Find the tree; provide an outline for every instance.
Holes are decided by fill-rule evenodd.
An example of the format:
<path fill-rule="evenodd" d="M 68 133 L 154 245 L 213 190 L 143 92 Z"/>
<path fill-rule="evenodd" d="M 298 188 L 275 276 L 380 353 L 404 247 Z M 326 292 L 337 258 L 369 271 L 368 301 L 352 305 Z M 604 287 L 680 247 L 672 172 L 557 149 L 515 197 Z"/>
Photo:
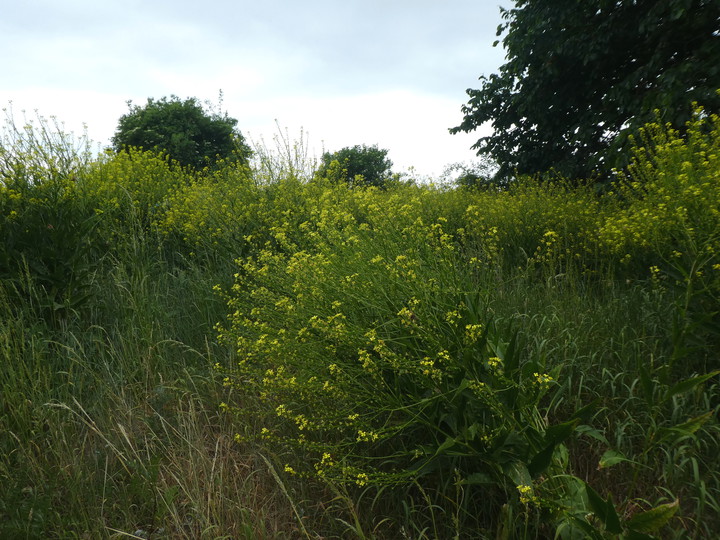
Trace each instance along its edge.
<path fill-rule="evenodd" d="M 472 191 L 481 191 L 502 190 L 508 188 L 508 182 L 495 178 L 495 174 L 498 168 L 496 164 L 486 157 L 484 157 L 476 161 L 468 163 L 464 162 L 453 163 L 446 166 L 441 176 L 441 180 L 445 183 L 453 185 L 463 190 Z"/>
<path fill-rule="evenodd" d="M 128 102 L 129 112 L 121 117 L 115 134 L 111 141 L 117 152 L 129 147 L 134 147 L 165 152 L 172 159 L 183 165 L 199 170 L 206 166 L 213 166 L 219 160 L 247 162 L 252 152 L 241 134 L 236 128 L 237 120 L 219 112 L 206 112 L 196 98 L 189 98 L 183 101 L 176 96 L 156 100 L 149 98 L 146 105 L 141 107 Z"/>
<path fill-rule="evenodd" d="M 553 169 L 564 176 L 575 179 L 607 175 L 612 167 L 623 167 L 627 162 L 627 136 L 646 122 L 656 120 L 655 113 L 681 131 L 692 113 L 692 101 L 698 101 L 709 112 L 720 112 L 720 38 L 720 2 L 715 0 L 517 0 L 515 9 L 500 9 L 505 22 L 498 27 L 507 60 L 497 73 L 480 79 L 481 89 L 468 89 L 469 102 L 461 108 L 465 119 L 450 132 L 471 132 L 487 122 L 492 123 L 493 133 L 478 140 L 472 148 L 491 157 L 501 165 L 498 176 L 508 178 L 516 169 L 519 174 L 536 174 Z"/>
<path fill-rule="evenodd" d="M 379 148 L 376 146 L 357 145 L 352 147 L 346 147 L 334 153 L 327 152 L 323 154 L 322 161 L 317 174 L 323 177 L 327 177 L 334 181 L 341 182 L 346 182 L 351 185 L 361 185 L 383 187 L 392 176 L 392 161 L 387 158 L 388 150 Z"/>

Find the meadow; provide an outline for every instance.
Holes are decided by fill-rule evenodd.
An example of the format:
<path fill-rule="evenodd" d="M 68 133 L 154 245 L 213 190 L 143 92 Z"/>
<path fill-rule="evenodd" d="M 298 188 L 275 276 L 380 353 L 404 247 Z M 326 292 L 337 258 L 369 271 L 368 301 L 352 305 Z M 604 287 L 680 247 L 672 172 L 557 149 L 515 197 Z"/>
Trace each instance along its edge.
<path fill-rule="evenodd" d="M 87 140 L 67 135 L 52 121 L 4 125 L 0 160 L 0 538 L 500 538 L 712 538 L 720 535 L 720 314 L 720 118 L 697 111 L 684 139 L 664 125 L 648 125 L 636 139 L 632 166 L 607 189 L 556 180 L 518 179 L 505 189 L 475 189 L 396 178 L 383 189 L 351 187 L 318 176 L 302 142 L 280 137 L 274 147 L 256 147 L 252 167 L 229 164 L 198 172 L 185 171 L 163 156 L 141 151 L 94 154 Z"/>

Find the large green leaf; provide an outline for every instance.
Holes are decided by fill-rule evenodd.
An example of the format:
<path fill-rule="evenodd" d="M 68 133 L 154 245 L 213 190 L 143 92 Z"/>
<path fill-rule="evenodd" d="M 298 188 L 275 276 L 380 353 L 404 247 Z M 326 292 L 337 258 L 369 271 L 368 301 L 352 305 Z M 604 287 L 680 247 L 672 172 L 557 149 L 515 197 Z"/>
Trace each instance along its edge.
<path fill-rule="evenodd" d="M 676 395 L 685 393 L 691 390 L 697 386 L 720 374 L 720 370 L 716 370 L 710 373 L 694 377 L 680 382 L 669 388 L 664 397 L 665 401 Z"/>
<path fill-rule="evenodd" d="M 675 500 L 674 502 L 661 505 L 644 512 L 637 514 L 627 521 L 626 525 L 630 530 L 645 533 L 653 533 L 659 531 L 675 514 L 679 508 L 679 500 Z"/>
<path fill-rule="evenodd" d="M 617 451 L 610 449 L 605 452 L 602 456 L 599 461 L 598 468 L 603 469 L 608 468 L 615 465 L 619 463 L 625 462 L 636 463 L 631 460 L 627 458 L 621 453 Z"/>
<path fill-rule="evenodd" d="M 686 437 L 695 433 L 704 424 L 714 416 L 714 411 L 710 411 L 691 419 L 686 422 L 667 428 L 662 428 L 657 431 L 655 442 L 656 444 L 669 439 L 678 439 L 682 437 Z"/>
<path fill-rule="evenodd" d="M 621 524 L 610 495 L 606 501 L 592 488 L 586 484 L 586 492 L 590 506 L 597 518 L 601 521 L 608 532 L 615 534 L 620 534 L 622 530 Z"/>

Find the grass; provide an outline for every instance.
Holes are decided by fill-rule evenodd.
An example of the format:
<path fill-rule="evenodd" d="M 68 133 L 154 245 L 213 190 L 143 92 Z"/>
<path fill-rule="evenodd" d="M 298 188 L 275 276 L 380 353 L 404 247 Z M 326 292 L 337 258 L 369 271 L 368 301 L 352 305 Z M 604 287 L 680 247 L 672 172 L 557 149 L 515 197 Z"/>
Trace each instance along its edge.
<path fill-rule="evenodd" d="M 6 488 L 2 501 L 0 536 L 10 538 L 78 537 L 85 538 L 141 536 L 183 538 L 272 538 L 295 529 L 295 521 L 286 519 L 287 501 L 272 489 L 272 478 L 258 456 L 244 451 L 234 441 L 228 417 L 219 411 L 218 404 L 229 396 L 211 367 L 220 351 L 212 338 L 214 322 L 222 317 L 223 305 L 212 294 L 212 277 L 193 269 L 172 272 L 146 254 L 139 254 L 127 264 L 116 262 L 98 287 L 95 305 L 83 312 L 70 315 L 60 328 L 53 328 L 29 306 L 3 304 L 2 343 L 2 474 Z"/>
<path fill-rule="evenodd" d="M 386 190 L 349 189 L 312 176 L 302 147 L 279 140 L 280 158 L 266 148 L 255 170 L 227 167 L 210 178 L 195 178 L 151 153 L 68 160 L 68 141 L 49 131 L 18 144 L 0 192 L 0 429 L 0 538 L 515 538 L 714 537 L 720 532 L 720 391 L 717 374 L 719 268 L 717 164 L 713 153 L 720 131 L 714 123 L 692 132 L 690 150 L 662 131 L 654 157 L 645 149 L 635 165 L 643 185 L 618 185 L 622 196 L 523 182 L 503 191 L 471 191 L 398 182 Z M 39 160 L 27 154 L 42 146 L 61 149 L 62 171 L 47 150 Z M 31 180 L 25 177 L 23 163 L 33 163 Z"/>

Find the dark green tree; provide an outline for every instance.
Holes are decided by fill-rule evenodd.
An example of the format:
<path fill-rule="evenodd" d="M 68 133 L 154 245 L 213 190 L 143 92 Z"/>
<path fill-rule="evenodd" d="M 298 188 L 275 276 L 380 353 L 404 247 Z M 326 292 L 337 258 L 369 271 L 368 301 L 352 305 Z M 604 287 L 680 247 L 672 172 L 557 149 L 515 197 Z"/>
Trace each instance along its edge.
<path fill-rule="evenodd" d="M 451 184 L 461 189 L 471 191 L 486 191 L 507 189 L 508 183 L 494 177 L 498 167 L 489 158 L 484 157 L 476 161 L 469 163 L 458 162 L 446 166 L 441 178 L 443 182 Z"/>
<path fill-rule="evenodd" d="M 200 170 L 207 166 L 212 167 L 218 160 L 247 162 L 252 153 L 243 136 L 236 128 L 237 120 L 221 113 L 213 111 L 207 112 L 195 97 L 182 100 L 175 96 L 157 100 L 149 98 L 146 105 L 141 107 L 128 102 L 129 112 L 121 117 L 112 142 L 115 150 L 120 151 L 129 147 L 134 147 L 165 152 L 172 159 L 184 166 Z"/>
<path fill-rule="evenodd" d="M 467 90 L 470 100 L 463 108 L 464 120 L 450 132 L 471 132 L 486 123 L 491 123 L 493 132 L 477 141 L 473 148 L 500 164 L 499 177 L 509 177 L 516 171 L 521 174 L 541 173 L 552 169 L 566 177 L 577 179 L 608 175 L 612 167 L 623 167 L 627 162 L 627 137 L 636 128 L 660 115 L 660 119 L 681 130 L 691 114 L 692 102 L 697 101 L 709 112 L 720 112 L 720 96 L 715 92 L 720 86 L 720 0 L 516 0 L 514 9 L 500 9 L 505 22 L 497 28 L 506 52 L 506 62 L 496 74 L 480 78 L 481 88 Z"/>
<path fill-rule="evenodd" d="M 384 187 L 392 176 L 392 161 L 387 158 L 388 150 L 379 148 L 376 146 L 356 145 L 352 147 L 347 147 L 332 153 L 327 152 L 323 154 L 322 161 L 317 173 L 320 177 L 326 177 L 337 182 L 346 182 L 352 186 L 359 185 Z"/>

